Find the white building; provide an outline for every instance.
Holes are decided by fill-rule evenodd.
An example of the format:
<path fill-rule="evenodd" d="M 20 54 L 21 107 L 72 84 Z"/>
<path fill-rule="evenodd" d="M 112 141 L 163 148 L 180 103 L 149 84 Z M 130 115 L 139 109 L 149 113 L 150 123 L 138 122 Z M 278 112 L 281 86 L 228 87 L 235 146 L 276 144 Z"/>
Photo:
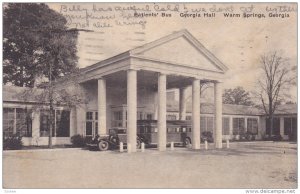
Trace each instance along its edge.
<path fill-rule="evenodd" d="M 75 76 L 71 79 L 56 81 L 55 86 L 55 91 L 66 91 L 82 97 L 83 102 L 72 107 L 64 105 L 56 105 L 55 116 L 55 126 L 53 144 L 65 144 L 70 143 L 70 137 L 76 134 L 81 134 L 86 136 L 98 134 L 107 134 L 109 128 L 117 126 L 127 127 L 127 142 L 131 144 L 134 153 L 135 149 L 137 128 L 137 120 L 144 119 L 158 120 L 158 148 L 161 152 L 166 149 L 166 119 L 177 119 L 184 120 L 189 118 L 192 122 L 192 143 L 193 149 L 200 149 L 200 132 L 207 130 L 213 130 L 215 139 L 215 148 L 222 148 L 222 139 L 238 136 L 241 131 L 257 131 L 257 138 L 261 138 L 265 135 L 266 127 L 264 113 L 252 107 L 229 105 L 222 105 L 222 84 L 227 67 L 222 63 L 185 29 L 132 50 L 120 54 L 80 70 L 80 74 Z M 3 86 L 3 130 L 5 135 L 12 134 L 18 132 L 24 135 L 23 141 L 25 145 L 46 145 L 48 141 L 49 130 L 47 104 L 39 101 L 35 97 L 25 98 L 23 94 L 26 89 L 8 86 Z M 295 123 L 296 119 L 287 119 L 297 117 L 297 112 L 280 113 L 280 134 L 286 138 L 291 133 L 296 133 Z M 211 82 L 214 86 L 214 104 L 200 104 L 200 82 Z M 169 89 L 179 90 L 179 101 L 177 107 L 168 107 L 167 93 Z M 192 104 L 188 106 L 185 100 L 186 88 L 192 86 Z M 27 119 L 25 112 L 32 110 L 31 116 Z M 291 129 L 284 129 L 287 125 Z"/>

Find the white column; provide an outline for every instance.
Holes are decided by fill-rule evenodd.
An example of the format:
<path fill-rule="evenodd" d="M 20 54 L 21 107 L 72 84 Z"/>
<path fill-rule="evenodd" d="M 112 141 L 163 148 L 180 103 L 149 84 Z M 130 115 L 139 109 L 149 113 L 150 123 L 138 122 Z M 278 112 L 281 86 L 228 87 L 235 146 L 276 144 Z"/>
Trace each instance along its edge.
<path fill-rule="evenodd" d="M 159 73 L 158 78 L 158 150 L 161 151 L 165 151 L 166 149 L 166 142 L 167 144 L 166 135 L 166 75 L 161 73 Z"/>
<path fill-rule="evenodd" d="M 247 127 L 248 125 L 247 121 L 247 117 L 244 118 L 244 119 L 245 133 L 247 132 Z"/>
<path fill-rule="evenodd" d="M 85 124 L 86 112 L 83 107 L 84 105 L 82 104 L 78 104 L 80 105 L 76 105 L 76 134 L 78 134 L 85 135 L 85 131 L 86 129 Z"/>
<path fill-rule="evenodd" d="M 16 134 L 17 130 L 16 128 L 17 128 L 16 118 L 17 120 L 16 108 L 14 108 L 14 123 L 13 130 L 13 134 Z"/>
<path fill-rule="evenodd" d="M 104 135 L 107 133 L 106 128 L 106 81 L 104 78 L 100 78 L 99 80 L 98 78 L 98 134 L 100 135 Z"/>
<path fill-rule="evenodd" d="M 180 88 L 179 91 L 179 97 L 180 95 L 179 99 L 180 97 L 179 102 L 179 120 L 186 120 L 186 95 L 187 91 L 186 93 L 186 88 Z"/>
<path fill-rule="evenodd" d="M 131 148 L 131 152 L 136 152 L 137 131 L 137 71 L 135 70 L 128 70 L 127 73 L 127 143 L 130 144 Z"/>
<path fill-rule="evenodd" d="M 284 136 L 284 117 L 280 117 L 280 134 L 283 138 Z"/>
<path fill-rule="evenodd" d="M 200 81 L 199 79 L 195 79 L 193 80 L 192 89 L 192 141 L 192 148 L 195 149 L 200 149 Z"/>
<path fill-rule="evenodd" d="M 215 147 L 218 148 L 222 148 L 222 83 L 221 83 L 217 81 L 217 82 L 214 83 L 214 89 L 215 113 L 215 136 L 214 134 L 215 140 Z"/>
<path fill-rule="evenodd" d="M 34 111 L 33 110 L 32 117 L 32 137 L 36 138 L 40 137 L 40 110 L 38 109 Z"/>
<path fill-rule="evenodd" d="M 230 138 L 233 134 L 233 118 L 231 115 L 229 118 L 229 132 Z"/>
<path fill-rule="evenodd" d="M 127 127 L 126 124 L 127 123 L 126 114 L 127 108 L 126 107 L 122 107 L 122 117 L 123 121 L 122 122 L 122 126 L 126 128 Z"/>
<path fill-rule="evenodd" d="M 76 117 L 75 111 L 76 113 L 75 108 L 76 107 L 72 107 L 70 111 L 70 137 L 71 137 L 76 134 L 76 126 L 75 121 L 76 123 L 75 119 L 76 121 L 75 117 Z"/>

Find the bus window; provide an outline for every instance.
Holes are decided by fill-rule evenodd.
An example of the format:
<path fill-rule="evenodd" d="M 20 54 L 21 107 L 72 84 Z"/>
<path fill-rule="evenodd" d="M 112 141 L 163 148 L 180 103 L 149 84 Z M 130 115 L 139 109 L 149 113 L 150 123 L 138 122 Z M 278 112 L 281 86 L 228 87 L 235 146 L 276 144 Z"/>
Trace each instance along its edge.
<path fill-rule="evenodd" d="M 186 132 L 186 128 L 184 126 L 182 129 L 182 132 Z"/>
<path fill-rule="evenodd" d="M 191 128 L 188 128 L 188 132 L 191 132 Z"/>
<path fill-rule="evenodd" d="M 170 128 L 167 128 L 167 132 L 172 133 L 177 132 L 177 128 L 172 128 L 174 127 Z"/>
<path fill-rule="evenodd" d="M 126 130 L 124 129 L 118 129 L 118 134 L 126 134 Z"/>
<path fill-rule="evenodd" d="M 177 127 L 176 130 L 177 133 L 180 132 L 180 128 Z"/>
<path fill-rule="evenodd" d="M 146 128 L 145 133 L 151 133 L 151 127 L 149 126 L 147 127 Z"/>

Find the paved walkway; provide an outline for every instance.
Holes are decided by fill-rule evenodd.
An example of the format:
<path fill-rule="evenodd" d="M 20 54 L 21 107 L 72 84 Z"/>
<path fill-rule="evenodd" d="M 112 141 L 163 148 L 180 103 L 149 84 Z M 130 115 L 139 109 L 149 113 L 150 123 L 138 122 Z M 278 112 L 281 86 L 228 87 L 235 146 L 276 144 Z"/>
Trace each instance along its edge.
<path fill-rule="evenodd" d="M 296 188 L 297 184 L 297 145 L 286 142 L 257 142 L 253 143 L 232 143 L 230 149 L 226 149 L 216 150 L 214 149 L 194 151 L 186 148 L 177 148 L 173 151 L 159 152 L 155 149 L 146 149 L 145 153 L 139 152 L 130 154 L 113 151 L 104 152 L 75 149 L 63 149 L 47 151 L 16 151 L 12 152 L 8 151 L 3 152 L 3 187 L 6 188 L 260 188 Z"/>

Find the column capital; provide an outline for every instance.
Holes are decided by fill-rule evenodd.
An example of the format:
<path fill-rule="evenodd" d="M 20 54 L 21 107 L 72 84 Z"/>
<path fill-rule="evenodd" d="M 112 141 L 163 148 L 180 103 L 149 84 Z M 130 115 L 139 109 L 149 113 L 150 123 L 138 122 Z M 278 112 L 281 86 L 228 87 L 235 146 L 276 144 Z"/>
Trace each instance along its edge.
<path fill-rule="evenodd" d="M 157 72 L 157 75 L 160 76 L 167 76 L 167 73 L 163 72 Z"/>
<path fill-rule="evenodd" d="M 225 82 L 222 80 L 214 80 L 213 83 L 218 84 L 218 83 L 221 84 Z"/>
<path fill-rule="evenodd" d="M 194 81 L 198 81 L 197 80 L 201 81 L 202 80 L 198 77 L 192 77 L 193 82 Z"/>
<path fill-rule="evenodd" d="M 133 71 L 137 72 L 139 70 L 133 69 L 132 68 L 130 69 L 125 70 L 128 72 L 135 72 Z"/>
<path fill-rule="evenodd" d="M 105 78 L 103 77 L 98 77 L 97 80 L 105 80 Z"/>

